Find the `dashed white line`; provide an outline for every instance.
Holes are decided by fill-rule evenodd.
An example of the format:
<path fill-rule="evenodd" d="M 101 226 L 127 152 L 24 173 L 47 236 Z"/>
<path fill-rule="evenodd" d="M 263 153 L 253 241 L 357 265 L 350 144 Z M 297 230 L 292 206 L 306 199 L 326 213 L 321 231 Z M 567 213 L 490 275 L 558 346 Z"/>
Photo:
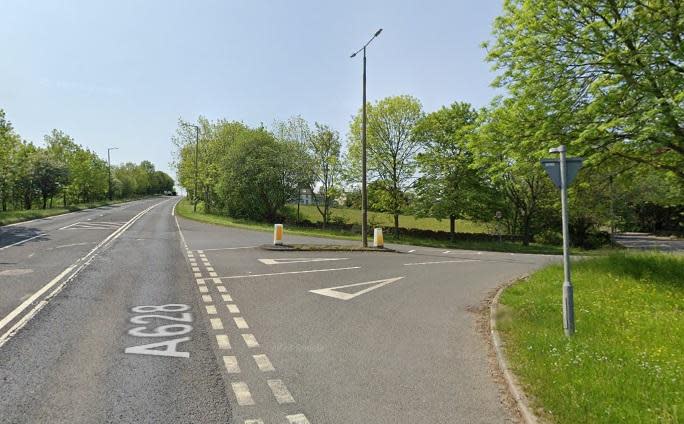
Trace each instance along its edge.
<path fill-rule="evenodd" d="M 276 379 L 272 380 L 267 380 L 267 384 L 268 384 L 274 396 L 279 404 L 290 403 L 294 403 L 295 401 L 285 385 L 282 381 L 283 380 Z"/>
<path fill-rule="evenodd" d="M 259 354 L 257 355 L 253 355 L 253 357 L 260 371 L 265 372 L 275 371 L 275 369 L 269 359 L 265 354 Z"/>
<path fill-rule="evenodd" d="M 234 317 L 234 321 L 238 329 L 248 329 L 249 327 L 247 323 L 243 317 Z"/>
<path fill-rule="evenodd" d="M 223 356 L 223 359 L 225 367 L 227 372 L 231 374 L 235 374 L 240 373 L 240 368 L 238 364 L 237 359 L 235 356 Z"/>
<path fill-rule="evenodd" d="M 212 303 L 213 301 L 211 295 L 202 295 L 203 302 L 208 303 Z"/>
<path fill-rule="evenodd" d="M 226 335 L 216 335 L 216 338 L 219 349 L 227 350 L 232 348 L 231 347 L 228 336 Z"/>
<path fill-rule="evenodd" d="M 233 314 L 239 314 L 240 312 L 240 311 L 237 305 L 233 304 L 228 304 L 227 307 L 230 313 Z"/>
<path fill-rule="evenodd" d="M 197 253 L 201 255 L 205 253 L 204 252 L 203 250 L 197 250 Z"/>
<path fill-rule="evenodd" d="M 223 283 L 221 282 L 220 278 L 213 278 L 212 280 L 214 283 L 215 284 L 219 285 Z"/>
<path fill-rule="evenodd" d="M 296 414 L 292 415 L 287 415 L 286 418 L 288 420 L 289 424 L 310 424 L 310 423 L 304 414 Z"/>
<path fill-rule="evenodd" d="M 201 277 L 202 275 L 201 273 L 197 272 L 195 272 L 194 275 L 195 278 Z"/>
<path fill-rule="evenodd" d="M 217 310 L 215 306 L 213 305 L 206 305 L 206 308 L 207 314 L 213 315 L 217 314 Z"/>
<path fill-rule="evenodd" d="M 212 272 L 214 272 L 214 268 L 210 266 L 208 266 L 206 267 L 207 271 Z M 205 266 L 209 264 L 205 263 Z"/>
<path fill-rule="evenodd" d="M 215 272 L 209 272 L 209 276 L 212 277 L 216 277 L 219 275 Z"/>
<path fill-rule="evenodd" d="M 233 300 L 230 294 L 223 294 L 222 297 L 223 301 L 228 302 L 234 301 Z"/>
<path fill-rule="evenodd" d="M 224 329 L 223 324 L 220 318 L 212 318 L 211 317 L 210 322 L 212 329 L 216 330 L 220 330 Z"/>
<path fill-rule="evenodd" d="M 42 233 L 35 236 L 28 238 L 22 240 L 6 246 L 0 247 L 0 250 L 3 250 L 11 247 L 16 246 L 31 240 L 35 239 L 39 237 L 41 237 L 47 235 Z"/>
<path fill-rule="evenodd" d="M 260 419 L 248 419 L 244 421 L 244 424 L 264 424 L 264 421 Z"/>
<path fill-rule="evenodd" d="M 250 392 L 248 386 L 245 382 L 232 382 L 231 385 L 237 401 L 238 405 L 243 406 L 249 406 L 255 404 Z"/>
<path fill-rule="evenodd" d="M 207 286 L 204 285 L 200 285 L 199 287 L 199 291 L 202 293 L 207 293 L 208 291 L 208 290 Z"/>
<path fill-rule="evenodd" d="M 205 284 L 205 280 L 201 278 L 200 278 L 196 280 L 198 285 L 202 285 Z"/>
<path fill-rule="evenodd" d="M 223 286 L 217 286 L 217 290 L 222 293 L 225 293 L 226 292 L 226 288 Z"/>
<path fill-rule="evenodd" d="M 411 249 L 413 250 L 409 250 L 408 253 L 412 253 L 416 251 L 415 249 Z"/>
<path fill-rule="evenodd" d="M 254 348 L 259 347 L 259 344 L 253 334 L 242 334 L 243 339 L 245 343 L 248 348 Z"/>
<path fill-rule="evenodd" d="M 195 272 L 199 272 L 200 270 L 200 268 L 198 267 L 192 267 L 192 271 Z"/>

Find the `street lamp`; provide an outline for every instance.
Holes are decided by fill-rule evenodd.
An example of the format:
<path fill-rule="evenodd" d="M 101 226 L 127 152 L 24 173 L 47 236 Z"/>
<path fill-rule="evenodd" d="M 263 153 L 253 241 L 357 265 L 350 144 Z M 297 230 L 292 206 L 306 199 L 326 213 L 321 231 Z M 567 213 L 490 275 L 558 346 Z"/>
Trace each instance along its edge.
<path fill-rule="evenodd" d="M 358 53 L 363 52 L 363 95 L 362 118 L 362 237 L 363 247 L 367 247 L 367 236 L 368 232 L 367 225 L 367 211 L 368 207 L 367 202 L 367 166 L 366 143 L 366 129 L 367 123 L 366 100 L 366 48 L 375 38 L 379 36 L 383 29 L 379 29 L 368 42 L 361 48 L 349 56 L 353 59 Z"/>
<path fill-rule="evenodd" d="M 112 201 L 112 185 L 111 168 L 110 151 L 112 150 L 116 150 L 119 148 L 113 147 L 109 147 L 111 148 L 107 148 L 108 162 L 108 196 L 110 201 Z"/>
<path fill-rule="evenodd" d="M 193 212 L 196 212 L 197 203 L 198 179 L 198 154 L 199 132 L 200 128 L 196 125 L 187 123 L 182 123 L 181 125 L 195 128 L 196 132 L 195 158 L 194 175 L 194 186 L 195 184 L 193 196 L 194 197 L 193 202 Z"/>

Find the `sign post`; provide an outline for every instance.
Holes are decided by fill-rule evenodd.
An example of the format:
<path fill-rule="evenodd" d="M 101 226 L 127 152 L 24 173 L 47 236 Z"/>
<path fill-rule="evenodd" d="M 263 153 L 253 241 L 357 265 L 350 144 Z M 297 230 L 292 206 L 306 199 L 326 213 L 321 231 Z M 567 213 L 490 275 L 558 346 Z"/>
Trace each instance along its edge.
<path fill-rule="evenodd" d="M 561 156 L 558 160 L 548 159 L 542 159 L 542 164 L 556 186 L 560 188 L 561 194 L 562 221 L 563 251 L 564 280 L 563 285 L 563 321 L 564 331 L 566 336 L 571 336 L 575 333 L 573 288 L 571 281 L 571 276 L 569 250 L 569 240 L 568 221 L 567 188 L 574 179 L 582 164 L 583 158 L 566 158 L 566 147 L 562 145 L 558 147 L 550 149 L 548 153 L 557 153 Z"/>

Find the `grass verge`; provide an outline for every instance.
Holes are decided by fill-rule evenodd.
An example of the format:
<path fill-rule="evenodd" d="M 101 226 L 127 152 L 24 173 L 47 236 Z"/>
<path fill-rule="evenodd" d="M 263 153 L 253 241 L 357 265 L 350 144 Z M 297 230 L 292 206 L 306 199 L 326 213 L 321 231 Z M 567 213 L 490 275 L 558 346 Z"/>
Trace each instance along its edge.
<path fill-rule="evenodd" d="M 561 296 L 562 266 L 551 266 L 534 273 L 528 280 L 509 287 L 501 296 L 497 327 L 503 339 L 510 364 L 541 416 L 555 423 L 684 423 L 684 255 L 620 252 L 603 257 L 579 261 L 573 265 L 573 282 L 575 293 L 576 335 L 570 339 L 564 336 L 562 327 Z"/>
<path fill-rule="evenodd" d="M 21 210 L 0 212 L 0 226 L 36 219 L 48 217 L 76 211 L 86 209 L 110 205 L 127 202 L 136 199 L 127 199 L 111 201 L 95 202 L 73 205 L 66 208 L 33 209 L 29 210 Z"/>
<path fill-rule="evenodd" d="M 402 236 L 399 240 L 390 235 L 386 235 L 385 243 L 442 248 L 519 253 L 550 254 L 562 254 L 562 247 L 536 244 L 525 246 L 519 243 L 505 242 L 468 241 L 458 240 L 454 242 L 413 237 Z M 184 198 L 176 207 L 176 211 L 180 216 L 202 222 L 219 225 L 269 232 L 273 231 L 273 226 L 270 224 L 211 214 L 206 214 L 200 211 L 194 213 L 191 203 Z M 359 234 L 346 231 L 334 230 L 327 230 L 289 226 L 285 229 L 287 234 L 291 234 L 347 240 L 359 240 Z M 603 254 L 603 251 L 595 251 L 591 252 L 575 250 L 576 253 L 587 254 Z"/>

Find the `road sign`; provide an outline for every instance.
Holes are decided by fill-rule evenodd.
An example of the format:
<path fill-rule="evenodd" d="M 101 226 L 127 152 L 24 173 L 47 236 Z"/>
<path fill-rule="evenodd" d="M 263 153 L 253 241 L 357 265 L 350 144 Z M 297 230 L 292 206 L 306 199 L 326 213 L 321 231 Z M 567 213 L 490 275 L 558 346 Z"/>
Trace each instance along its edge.
<path fill-rule="evenodd" d="M 557 188 L 561 188 L 560 159 L 542 159 L 541 162 L 547 173 Z M 566 184 L 569 186 L 573 181 L 582 165 L 584 158 L 566 158 Z"/>
<path fill-rule="evenodd" d="M 311 290 L 309 292 L 330 297 L 341 300 L 349 300 L 363 294 L 397 281 L 405 277 L 397 277 L 395 278 L 391 278 L 366 282 L 352 284 L 327 288 L 323 289 Z M 337 289 L 341 289 L 353 287 L 357 287 L 360 286 L 370 286 L 353 293 L 349 293 L 337 290 Z"/>

